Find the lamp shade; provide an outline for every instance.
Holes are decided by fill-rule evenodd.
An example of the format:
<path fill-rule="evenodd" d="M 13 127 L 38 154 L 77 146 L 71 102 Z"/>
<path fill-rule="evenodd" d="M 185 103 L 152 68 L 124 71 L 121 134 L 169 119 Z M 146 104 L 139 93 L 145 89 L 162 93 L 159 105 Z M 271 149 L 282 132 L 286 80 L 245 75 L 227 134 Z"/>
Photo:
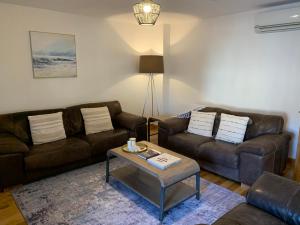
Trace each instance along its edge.
<path fill-rule="evenodd" d="M 141 73 L 164 73 L 164 67 L 163 56 L 153 55 L 142 55 L 144 56 L 140 56 L 140 60 L 139 71 Z"/>

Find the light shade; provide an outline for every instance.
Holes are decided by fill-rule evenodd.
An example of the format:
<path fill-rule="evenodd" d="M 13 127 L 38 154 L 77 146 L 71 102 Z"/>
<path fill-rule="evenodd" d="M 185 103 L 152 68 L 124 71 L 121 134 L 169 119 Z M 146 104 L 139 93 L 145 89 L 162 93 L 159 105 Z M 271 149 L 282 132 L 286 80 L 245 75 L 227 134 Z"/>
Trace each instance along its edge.
<path fill-rule="evenodd" d="M 140 56 L 140 60 L 139 71 L 141 73 L 164 73 L 164 67 L 163 56 L 153 55 L 142 55 L 144 56 Z"/>
<path fill-rule="evenodd" d="M 140 25 L 155 25 L 156 22 L 160 14 L 160 5 L 155 3 L 151 0 L 143 0 L 142 2 L 138 3 L 133 6 L 134 14 L 137 20 Z"/>

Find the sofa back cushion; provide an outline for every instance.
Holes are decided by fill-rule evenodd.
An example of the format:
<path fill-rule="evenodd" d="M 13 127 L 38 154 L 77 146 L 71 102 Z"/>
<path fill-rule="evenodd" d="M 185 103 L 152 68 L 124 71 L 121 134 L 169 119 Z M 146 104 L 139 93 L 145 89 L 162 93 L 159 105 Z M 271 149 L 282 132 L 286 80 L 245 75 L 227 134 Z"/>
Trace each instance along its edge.
<path fill-rule="evenodd" d="M 213 131 L 213 135 L 216 135 L 219 127 L 222 112 L 223 113 L 237 116 L 248 117 L 250 118 L 246 132 L 244 140 L 248 140 L 255 137 L 266 134 L 278 134 L 282 133 L 284 121 L 282 117 L 281 116 L 271 115 L 267 115 L 255 113 L 240 112 L 232 111 L 220 108 L 211 107 L 207 107 L 199 111 L 206 112 L 217 112 L 217 114 L 215 122 Z"/>
<path fill-rule="evenodd" d="M 7 133 L 14 134 L 14 130 L 13 117 L 11 114 L 3 114 L 5 115 L 0 115 L 0 134 L 3 133 Z"/>
<path fill-rule="evenodd" d="M 110 101 L 112 102 L 93 103 L 74 106 L 64 109 L 52 109 L 46 110 L 30 111 L 22 112 L 0 115 L 0 133 L 9 133 L 14 135 L 22 141 L 26 143 L 31 145 L 32 141 L 28 116 L 56 113 L 57 112 L 63 112 L 63 118 L 65 130 L 67 137 L 73 136 L 77 134 L 84 134 L 84 125 L 83 120 L 80 109 L 83 108 L 89 108 L 102 107 L 107 106 L 109 110 L 112 120 L 114 126 L 114 118 L 122 112 L 121 106 L 118 101 Z"/>
<path fill-rule="evenodd" d="M 22 141 L 26 143 L 27 144 L 32 144 L 32 140 L 31 136 L 30 127 L 28 119 L 28 116 L 31 116 L 40 115 L 60 112 L 64 109 L 53 109 L 49 110 L 45 110 L 31 111 L 21 112 L 3 115 L 0 115 L 0 133 L 9 133 L 14 135 Z"/>
<path fill-rule="evenodd" d="M 69 107 L 65 109 L 63 114 L 65 126 L 67 137 L 73 136 L 79 134 L 84 134 L 85 129 L 84 128 L 84 123 L 83 118 L 81 112 L 81 108 L 90 108 L 107 107 L 109 111 L 113 125 L 115 128 L 115 123 L 114 121 L 116 116 L 122 112 L 121 104 L 117 101 L 110 101 L 112 102 L 94 103 L 85 104 Z"/>

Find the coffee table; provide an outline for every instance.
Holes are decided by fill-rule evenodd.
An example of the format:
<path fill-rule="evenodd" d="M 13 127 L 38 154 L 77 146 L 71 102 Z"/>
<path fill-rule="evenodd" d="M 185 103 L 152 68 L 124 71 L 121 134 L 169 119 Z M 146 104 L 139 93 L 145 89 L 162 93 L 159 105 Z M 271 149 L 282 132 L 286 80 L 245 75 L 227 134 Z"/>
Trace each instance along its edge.
<path fill-rule="evenodd" d="M 199 200 L 200 198 L 200 169 L 198 163 L 194 160 L 151 143 L 144 141 L 139 143 L 145 144 L 150 148 L 155 149 L 163 153 L 168 153 L 174 156 L 181 158 L 181 161 L 177 164 L 170 167 L 165 170 L 161 170 L 147 163 L 147 161 L 137 156 L 136 154 L 124 152 L 120 147 L 108 151 L 106 165 L 106 181 L 108 184 L 110 176 L 118 181 L 150 202 L 160 209 L 160 214 L 159 219 L 162 221 L 166 211 L 186 200 L 194 196 Z M 109 161 L 114 156 L 126 161 L 129 162 L 129 165 L 112 171 L 109 168 Z M 182 182 L 184 180 L 195 175 L 196 183 L 195 187 L 192 187 Z"/>

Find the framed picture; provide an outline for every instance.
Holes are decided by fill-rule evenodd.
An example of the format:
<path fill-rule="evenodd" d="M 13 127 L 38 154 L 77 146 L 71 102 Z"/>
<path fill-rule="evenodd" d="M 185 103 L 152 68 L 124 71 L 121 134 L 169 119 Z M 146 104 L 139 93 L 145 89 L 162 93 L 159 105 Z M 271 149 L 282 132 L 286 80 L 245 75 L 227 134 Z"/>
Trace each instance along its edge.
<path fill-rule="evenodd" d="M 30 39 L 31 47 L 32 63 L 34 78 L 58 78 L 73 77 L 77 77 L 77 69 L 76 50 L 75 35 L 61 34 L 41 32 L 34 31 L 30 31 Z"/>

